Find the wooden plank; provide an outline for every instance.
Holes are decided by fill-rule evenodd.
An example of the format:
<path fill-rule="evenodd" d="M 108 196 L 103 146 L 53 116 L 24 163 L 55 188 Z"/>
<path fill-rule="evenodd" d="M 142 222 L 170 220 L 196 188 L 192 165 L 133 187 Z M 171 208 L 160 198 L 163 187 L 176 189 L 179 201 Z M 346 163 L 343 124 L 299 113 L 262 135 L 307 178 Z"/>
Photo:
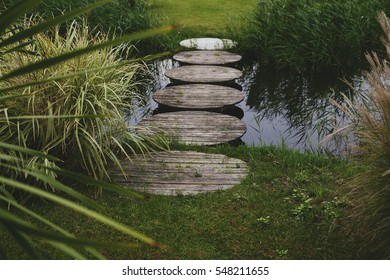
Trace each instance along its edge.
<path fill-rule="evenodd" d="M 139 124 L 140 129 L 139 134 L 146 134 L 149 132 L 141 130 L 147 128 L 153 134 L 164 133 L 179 141 L 187 144 L 202 145 L 214 145 L 229 142 L 241 137 L 246 132 L 246 126 L 242 121 L 235 117 L 218 113 L 198 111 L 182 111 L 180 112 L 164 113 L 155 115 L 150 118 L 142 120 Z"/>
<path fill-rule="evenodd" d="M 226 155 L 200 153 L 189 151 L 165 151 L 134 159 L 133 161 L 123 160 L 122 165 L 126 173 L 126 177 L 118 170 L 113 170 L 111 174 L 114 182 L 139 191 L 166 195 L 187 194 L 195 194 L 228 189 L 240 183 L 247 173 L 247 164 L 243 161 L 225 156 Z M 163 165 L 163 169 L 155 168 Z"/>
<path fill-rule="evenodd" d="M 234 68 L 222 66 L 195 65 L 194 65 L 189 66 L 183 66 L 167 70 L 165 74 L 170 79 L 174 82 L 176 81 L 190 83 L 217 83 L 230 82 L 241 77 L 243 72 Z"/>
<path fill-rule="evenodd" d="M 173 58 L 178 61 L 184 63 L 190 64 L 211 65 L 223 65 L 228 64 L 235 63 L 241 60 L 242 56 L 237 54 L 225 51 L 212 51 L 204 50 L 202 51 L 192 51 L 180 52 L 174 55 Z"/>
<path fill-rule="evenodd" d="M 157 103 L 172 107 L 190 109 L 211 109 L 231 106 L 240 102 L 244 99 L 244 95 L 238 90 L 230 87 L 205 84 L 190 84 L 186 85 L 178 85 L 165 88 L 154 93 L 153 98 Z"/>

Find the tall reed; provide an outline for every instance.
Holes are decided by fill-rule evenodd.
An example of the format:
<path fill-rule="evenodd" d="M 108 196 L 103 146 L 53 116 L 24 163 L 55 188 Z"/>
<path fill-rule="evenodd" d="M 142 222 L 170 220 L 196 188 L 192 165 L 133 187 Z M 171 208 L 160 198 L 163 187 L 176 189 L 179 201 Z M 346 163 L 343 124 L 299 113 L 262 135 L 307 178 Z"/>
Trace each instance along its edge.
<path fill-rule="evenodd" d="M 390 129 L 390 19 L 382 12 L 379 19 L 386 36 L 385 43 L 387 51 L 387 58 L 383 60 L 375 53 L 368 54 L 367 58 L 371 68 L 370 72 L 365 75 L 368 83 L 368 90 L 360 95 L 365 98 L 352 100 L 348 99 L 342 104 L 336 104 L 349 116 L 349 124 L 338 129 L 338 133 L 342 133 L 351 139 L 352 149 L 352 157 L 360 167 L 358 172 L 346 187 L 347 193 L 353 204 L 350 217 L 355 229 L 363 235 L 366 241 L 363 245 L 363 253 L 365 257 L 380 258 L 390 258 Z"/>
<path fill-rule="evenodd" d="M 253 14 L 246 17 L 247 27 L 243 30 L 238 30 L 233 33 L 239 43 L 242 50 L 266 63 L 280 67 L 287 67 L 297 70 L 321 71 L 325 69 L 332 69 L 336 72 L 342 72 L 351 67 L 358 68 L 364 60 L 364 52 L 381 48 L 380 38 L 379 40 L 380 28 L 376 20 L 378 11 L 390 12 L 390 2 L 383 0 L 348 0 L 344 1 L 332 0 L 325 1 L 319 0 L 259 0 Z"/>

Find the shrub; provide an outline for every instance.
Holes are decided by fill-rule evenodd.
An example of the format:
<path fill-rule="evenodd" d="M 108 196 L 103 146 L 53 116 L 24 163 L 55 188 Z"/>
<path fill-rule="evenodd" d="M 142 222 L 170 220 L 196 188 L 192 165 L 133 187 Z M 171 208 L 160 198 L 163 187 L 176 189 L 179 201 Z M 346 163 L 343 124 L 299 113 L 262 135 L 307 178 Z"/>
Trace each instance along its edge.
<path fill-rule="evenodd" d="M 0 82 L 0 87 L 4 88 L 17 84 L 48 80 L 47 83 L 27 87 L 22 94 L 24 98 L 2 102 L 0 106 L 0 113 L 7 118 L 0 121 L 0 140 L 38 150 L 62 159 L 65 167 L 74 170 L 84 170 L 89 174 L 101 179 L 108 177 L 108 164 L 112 163 L 120 166 L 117 154 L 127 155 L 133 144 L 142 148 L 144 144 L 138 136 L 130 132 L 125 120 L 125 115 L 133 112 L 133 103 L 143 98 L 142 94 L 136 91 L 138 83 L 135 78 L 136 73 L 142 68 L 140 64 L 124 60 L 120 57 L 127 56 L 130 46 L 122 45 L 114 48 L 105 48 L 62 63 L 56 66 L 47 68 Z M 86 47 L 92 43 L 103 42 L 106 38 L 102 36 L 91 37 L 85 25 L 81 25 L 74 21 L 69 27 L 65 37 L 61 37 L 58 27 L 45 34 L 38 34 L 32 38 L 34 43 L 26 48 L 23 52 L 11 52 L 2 56 L 2 66 L 0 73 L 4 74 L 28 64 Z M 51 81 L 50 78 L 61 77 L 81 70 L 89 70 L 89 72 L 64 79 Z M 7 95 L 16 95 L 20 90 L 7 91 Z M 36 116 L 33 118 L 20 118 L 16 116 Z M 29 161 L 34 162 L 38 158 L 33 158 Z M 66 118 L 62 116 L 75 116 Z"/>
<path fill-rule="evenodd" d="M 78 214 L 101 223 L 149 245 L 158 245 L 155 241 L 91 209 L 103 210 L 95 201 L 69 187 L 53 177 L 60 175 L 87 186 L 91 185 L 117 192 L 125 196 L 134 195 L 130 191 L 118 186 L 97 181 L 82 175 L 62 170 L 55 166 L 59 159 L 49 154 L 48 151 L 60 151 L 54 147 L 68 144 L 66 132 L 67 125 L 61 124 L 73 120 L 74 127 L 87 132 L 86 124 L 92 125 L 91 131 L 102 129 L 105 134 L 111 134 L 109 125 L 102 126 L 88 120 L 113 121 L 106 111 L 99 108 L 101 104 L 111 103 L 110 108 L 115 110 L 116 100 L 105 99 L 110 96 L 110 87 L 105 87 L 105 93 L 93 109 L 90 97 L 95 95 L 86 89 L 93 85 L 83 82 L 91 76 L 95 77 L 95 81 L 113 82 L 122 85 L 113 72 L 108 76 L 101 75 L 108 69 L 122 70 L 129 62 L 118 64 L 120 52 L 110 46 L 161 33 L 163 29 L 130 35 L 89 46 L 89 40 L 79 40 L 85 38 L 75 25 L 68 30 L 75 30 L 74 38 L 61 38 L 56 30 L 49 32 L 50 36 L 41 33 L 58 24 L 107 3 L 103 0 L 79 9 L 76 13 L 66 14 L 58 18 L 45 21 L 26 29 L 21 29 L 16 26 L 18 18 L 35 7 L 41 1 L 25 0 L 9 8 L 1 9 L 0 24 L 0 61 L 2 66 L 0 72 L 0 230 L 5 233 L 0 244 L 0 259 L 8 258 L 7 250 L 18 250 L 8 243 L 10 237 L 29 257 L 36 258 L 44 257 L 34 245 L 43 241 L 73 258 L 105 258 L 95 249 L 102 248 L 130 248 L 139 247 L 139 243 L 122 243 L 77 237 L 47 218 L 47 213 L 41 214 L 29 208 L 30 204 L 25 202 L 27 198 L 41 198 L 74 211 L 76 221 Z M 83 110 L 83 106 L 93 110 L 93 116 L 79 115 L 54 115 L 64 113 L 57 108 L 75 100 L 73 111 Z M 95 57 L 88 55 L 94 52 L 109 61 L 95 69 L 70 68 L 69 65 L 78 66 L 88 66 L 90 61 L 84 61 Z M 58 129 L 64 129 L 64 137 L 53 141 Z M 28 149 L 30 145 L 36 147 L 47 147 L 39 151 Z M 81 101 L 77 102 L 77 92 L 85 93 Z M 48 185 L 55 191 L 40 189 L 41 185 Z M 18 193 L 24 193 L 23 200 L 18 200 Z M 95 138 L 89 136 L 91 142 L 99 140 L 99 135 Z M 62 53 L 67 48 L 78 50 Z M 81 82 L 78 86 L 73 86 L 72 81 Z M 63 99 L 68 87 L 68 99 Z M 59 74 L 63 76 L 50 77 L 50 74 Z M 122 117 L 116 120 L 122 126 Z M 98 116 L 99 111 L 107 114 Z M 36 112 L 44 114 L 36 116 Z"/>
<path fill-rule="evenodd" d="M 386 258 L 390 258 L 390 139 L 390 69 L 389 65 L 390 53 L 390 21 L 383 12 L 380 17 L 381 24 L 386 34 L 387 60 L 381 60 L 376 53 L 366 55 L 372 70 L 366 74 L 368 86 L 368 91 L 359 94 L 364 98 L 352 100 L 347 99 L 344 104 L 338 105 L 349 116 L 349 125 L 339 128 L 339 132 L 347 135 L 353 144 L 352 155 L 360 167 L 358 172 L 347 186 L 346 190 L 353 204 L 351 215 L 351 221 L 357 225 L 354 229 L 358 229 L 363 234 L 367 241 L 364 247 L 366 256 Z"/>
<path fill-rule="evenodd" d="M 241 43 L 241 48 L 253 56 L 257 56 L 265 62 L 282 67 L 289 67 L 299 70 L 322 70 L 326 68 L 334 69 L 338 71 L 359 66 L 364 59 L 364 51 L 375 50 L 380 47 L 380 28 L 376 20 L 378 11 L 390 12 L 390 2 L 382 0 L 352 0 L 344 1 L 332 0 L 328 1 L 316 0 L 259 0 L 253 16 L 247 18 L 248 23 L 245 31 L 236 34 L 236 40 Z"/>

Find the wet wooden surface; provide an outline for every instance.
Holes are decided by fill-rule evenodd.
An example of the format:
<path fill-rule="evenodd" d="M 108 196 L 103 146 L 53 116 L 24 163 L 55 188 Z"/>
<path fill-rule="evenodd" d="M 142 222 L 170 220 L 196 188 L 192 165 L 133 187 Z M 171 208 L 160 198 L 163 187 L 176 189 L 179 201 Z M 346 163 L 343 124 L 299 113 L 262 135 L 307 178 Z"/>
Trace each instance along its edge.
<path fill-rule="evenodd" d="M 234 68 L 222 66 L 196 65 L 192 65 L 190 66 L 183 66 L 167 70 L 165 75 L 169 78 L 174 82 L 176 81 L 190 83 L 216 83 L 231 82 L 241 77 L 243 72 Z"/>
<path fill-rule="evenodd" d="M 225 51 L 186 51 L 178 53 L 173 56 L 174 59 L 180 62 L 191 64 L 212 65 L 222 65 L 234 63 L 240 61 L 242 58 L 242 56 L 237 54 Z"/>
<path fill-rule="evenodd" d="M 178 85 L 165 88 L 154 93 L 153 98 L 156 102 L 171 107 L 193 109 L 210 109 L 231 106 L 240 102 L 245 98 L 241 91 L 230 87 L 204 84 L 189 84 L 187 85 Z"/>
<path fill-rule="evenodd" d="M 190 194 L 196 194 L 228 189 L 238 184 L 247 173 L 247 167 L 246 163 L 238 159 L 230 158 L 224 155 L 200 153 L 189 151 L 170 151 L 166 152 L 161 152 L 145 157 L 141 157 L 131 162 L 127 160 L 122 162 L 127 178 L 123 176 L 119 170 L 112 171 L 112 177 L 115 182 L 138 191 L 165 195 Z"/>
<path fill-rule="evenodd" d="M 223 114 L 203 111 L 182 111 L 180 112 L 162 113 L 143 120 L 138 125 L 140 135 L 149 133 L 142 130 L 146 128 L 155 134 L 164 134 L 175 140 L 186 144 L 203 145 L 213 145 L 230 142 L 241 137 L 246 131 L 246 125 L 238 118 Z"/>

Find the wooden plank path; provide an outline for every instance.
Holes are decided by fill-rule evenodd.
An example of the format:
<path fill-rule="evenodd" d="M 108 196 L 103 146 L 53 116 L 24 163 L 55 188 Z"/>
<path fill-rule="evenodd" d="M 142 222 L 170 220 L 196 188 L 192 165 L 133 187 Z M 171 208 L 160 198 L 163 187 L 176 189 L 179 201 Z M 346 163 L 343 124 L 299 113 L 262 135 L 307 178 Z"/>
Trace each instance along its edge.
<path fill-rule="evenodd" d="M 122 161 L 122 165 L 126 171 L 127 178 L 124 177 L 119 170 L 113 171 L 112 176 L 115 181 L 124 186 L 132 188 L 138 191 L 166 195 L 173 195 L 182 194 L 187 195 L 228 189 L 238 184 L 247 173 L 247 167 L 246 163 L 238 159 L 230 158 L 224 155 L 200 153 L 189 151 L 170 151 L 166 152 L 160 152 L 144 158 L 140 158 L 132 162 L 128 161 Z"/>
<path fill-rule="evenodd" d="M 158 114 L 142 120 L 138 126 L 138 134 L 143 135 L 157 134 L 162 133 L 185 144 L 206 145 L 213 145 L 230 142 L 241 137 L 246 132 L 246 125 L 239 119 L 229 115 L 199 110 L 220 108 L 233 105 L 243 100 L 243 94 L 236 89 L 229 87 L 209 84 L 230 82 L 242 76 L 242 72 L 234 68 L 218 66 L 239 61 L 242 56 L 224 51 L 194 51 L 175 54 L 174 59 L 184 63 L 201 65 L 184 66 L 167 70 L 165 75 L 175 82 L 182 82 L 191 84 L 173 86 L 157 91 L 153 97 L 156 102 L 171 107 L 190 109 L 195 111 L 183 111 Z M 213 191 L 224 190 L 240 183 L 247 171 L 247 166 L 245 162 L 222 155 L 182 151 L 168 151 L 153 154 L 130 161 L 121 161 L 126 176 L 116 168 L 112 172 L 112 178 L 115 182 L 139 191 L 165 195 L 187 194 L 195 194 Z M 232 47 L 234 43 L 229 40 L 223 40 L 212 38 L 199 38 L 189 40 L 181 43 L 204 49 L 210 49 L 223 48 L 228 45 Z"/>
<path fill-rule="evenodd" d="M 196 65 L 192 65 L 190 66 L 183 66 L 167 70 L 165 75 L 169 78 L 174 82 L 199 83 L 217 83 L 230 82 L 241 77 L 243 72 L 234 68 L 222 66 Z"/>
<path fill-rule="evenodd" d="M 231 106 L 240 102 L 245 98 L 241 91 L 230 87 L 205 84 L 189 84 L 187 85 L 177 85 L 162 89 L 154 93 L 153 98 L 156 102 L 170 107 L 190 109 L 211 109 Z"/>
<path fill-rule="evenodd" d="M 232 141 L 241 137 L 246 131 L 246 125 L 238 118 L 223 114 L 203 111 L 179 111 L 181 112 L 164 113 L 158 114 L 146 119 L 144 119 L 139 123 L 140 133 L 148 133 L 147 131 L 143 131 L 145 128 L 156 134 L 161 133 L 166 134 L 170 137 L 186 144 L 201 145 L 215 145 Z"/>
<path fill-rule="evenodd" d="M 173 56 L 174 59 L 180 62 L 191 64 L 212 65 L 222 65 L 234 63 L 240 61 L 242 58 L 242 56 L 237 54 L 225 51 L 186 51 L 178 53 Z"/>

